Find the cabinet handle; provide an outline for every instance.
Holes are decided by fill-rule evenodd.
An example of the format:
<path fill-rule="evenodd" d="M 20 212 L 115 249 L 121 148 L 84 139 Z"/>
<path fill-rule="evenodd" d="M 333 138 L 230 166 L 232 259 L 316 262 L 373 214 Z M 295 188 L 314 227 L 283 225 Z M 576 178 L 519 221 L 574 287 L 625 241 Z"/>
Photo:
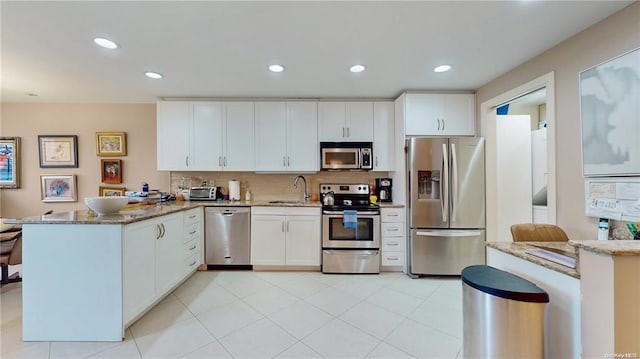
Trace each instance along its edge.
<path fill-rule="evenodd" d="M 161 237 L 164 238 L 166 231 L 164 224 L 161 224 L 162 232 Z"/>
<path fill-rule="evenodd" d="M 375 166 L 378 167 L 378 156 L 376 156 L 375 159 Z"/>
<path fill-rule="evenodd" d="M 386 231 L 389 232 L 396 232 L 400 229 L 396 228 L 387 228 Z"/>
<path fill-rule="evenodd" d="M 350 137 L 349 128 L 349 127 L 346 128 L 347 136 L 345 137 Z"/>
<path fill-rule="evenodd" d="M 222 156 L 219 156 L 219 167 L 222 167 Z"/>
<path fill-rule="evenodd" d="M 387 243 L 387 246 L 399 246 L 399 243 Z"/>
<path fill-rule="evenodd" d="M 195 265 L 197 261 L 193 261 L 189 266 L 191 267 Z"/>
<path fill-rule="evenodd" d="M 227 165 L 227 159 L 225 155 L 224 157 L 224 161 L 223 161 L 225 168 Z"/>
<path fill-rule="evenodd" d="M 189 167 L 189 156 L 186 156 L 185 159 L 185 166 L 188 167 Z"/>
<path fill-rule="evenodd" d="M 399 260 L 399 257 L 395 256 L 393 257 L 387 257 L 387 260 L 391 261 L 395 261 Z"/>
<path fill-rule="evenodd" d="M 286 167 L 286 156 L 283 156 L 283 167 Z"/>
<path fill-rule="evenodd" d="M 437 120 L 438 126 L 437 130 L 440 131 L 440 119 L 438 118 Z"/>
<path fill-rule="evenodd" d="M 160 237 L 161 232 L 160 225 L 158 224 L 156 224 L 156 239 L 158 240 Z"/>
<path fill-rule="evenodd" d="M 399 215 L 398 213 L 393 212 L 385 214 L 389 217 L 398 217 Z"/>
<path fill-rule="evenodd" d="M 194 250 L 197 246 L 195 244 L 193 247 L 189 248 L 189 252 L 190 251 Z"/>
<path fill-rule="evenodd" d="M 197 215 L 191 215 L 190 214 L 189 219 L 193 219 L 197 217 Z"/>
<path fill-rule="evenodd" d="M 445 128 L 445 119 L 442 119 L 442 129 L 444 132 Z"/>
<path fill-rule="evenodd" d="M 287 167 L 291 166 L 290 165 L 290 158 L 291 157 L 287 156 Z"/>
<path fill-rule="evenodd" d="M 343 127 L 342 130 L 342 136 L 344 139 L 345 135 L 345 127 Z"/>
<path fill-rule="evenodd" d="M 198 231 L 196 230 L 192 230 L 194 231 L 189 232 L 189 235 L 193 235 L 194 234 Z"/>
<path fill-rule="evenodd" d="M 286 221 L 286 232 L 289 232 L 289 221 Z"/>

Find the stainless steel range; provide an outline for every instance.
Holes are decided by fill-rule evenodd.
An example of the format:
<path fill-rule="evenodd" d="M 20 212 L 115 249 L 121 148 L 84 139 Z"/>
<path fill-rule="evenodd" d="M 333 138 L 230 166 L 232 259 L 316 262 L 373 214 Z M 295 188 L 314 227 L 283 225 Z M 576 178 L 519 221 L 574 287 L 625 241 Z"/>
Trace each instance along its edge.
<path fill-rule="evenodd" d="M 322 272 L 327 273 L 380 273 L 380 210 L 378 205 L 369 203 L 369 184 L 320 184 L 320 192 L 323 205 L 322 228 L 322 241 L 323 253 Z"/>

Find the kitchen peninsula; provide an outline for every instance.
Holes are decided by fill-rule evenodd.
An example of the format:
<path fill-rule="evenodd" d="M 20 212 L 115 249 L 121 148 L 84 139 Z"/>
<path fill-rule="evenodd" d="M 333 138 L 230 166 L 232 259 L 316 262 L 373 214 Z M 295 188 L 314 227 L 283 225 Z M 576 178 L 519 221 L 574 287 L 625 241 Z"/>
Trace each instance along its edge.
<path fill-rule="evenodd" d="M 637 324 L 640 320 L 640 309 L 637 305 L 637 299 L 640 295 L 640 241 L 623 240 L 617 241 L 578 241 L 572 240 L 568 243 L 548 242 L 487 242 L 487 264 L 530 280 L 548 292 L 550 299 L 545 320 L 545 357 L 579 358 L 603 357 L 614 354 L 640 353 L 640 330 Z M 567 267 L 531 255 L 525 252 L 535 248 L 534 244 L 576 253 L 577 265 L 575 269 Z"/>

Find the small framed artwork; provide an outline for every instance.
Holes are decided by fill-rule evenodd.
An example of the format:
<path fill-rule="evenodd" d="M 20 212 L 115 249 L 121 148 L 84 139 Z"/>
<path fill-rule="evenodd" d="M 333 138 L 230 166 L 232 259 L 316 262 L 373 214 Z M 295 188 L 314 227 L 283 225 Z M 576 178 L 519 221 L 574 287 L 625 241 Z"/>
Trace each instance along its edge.
<path fill-rule="evenodd" d="M 41 197 L 43 202 L 77 202 L 76 179 L 76 175 L 41 175 Z"/>
<path fill-rule="evenodd" d="M 20 137 L 0 137 L 0 188 L 20 188 Z"/>
<path fill-rule="evenodd" d="M 99 189 L 99 196 L 103 197 L 104 196 L 108 197 L 113 196 L 125 196 L 125 194 L 126 188 L 122 187 L 118 187 L 100 186 Z"/>
<path fill-rule="evenodd" d="M 126 156 L 126 134 L 123 132 L 96 132 L 96 136 L 97 156 Z"/>
<path fill-rule="evenodd" d="M 40 168 L 48 168 L 52 167 L 65 168 L 78 168 L 77 136 L 73 135 L 38 135 Z"/>
<path fill-rule="evenodd" d="M 117 184 L 122 183 L 122 161 L 118 159 L 101 159 L 101 178 L 103 183 Z"/>

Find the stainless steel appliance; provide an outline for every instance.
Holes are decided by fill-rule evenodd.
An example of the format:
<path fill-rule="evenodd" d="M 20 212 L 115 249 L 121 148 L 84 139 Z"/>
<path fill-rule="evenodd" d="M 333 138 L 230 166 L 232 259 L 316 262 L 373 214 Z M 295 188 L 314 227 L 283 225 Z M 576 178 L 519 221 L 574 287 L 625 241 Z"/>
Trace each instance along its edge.
<path fill-rule="evenodd" d="M 250 266 L 250 207 L 205 207 L 205 261 L 207 265 L 225 265 Z"/>
<path fill-rule="evenodd" d="M 372 170 L 372 142 L 320 142 L 321 160 L 321 170 Z"/>
<path fill-rule="evenodd" d="M 333 204 L 326 204 L 322 206 L 322 246 L 323 250 L 322 269 L 323 273 L 380 273 L 380 211 L 378 206 L 369 202 L 369 184 L 320 184 L 320 192 L 323 203 L 331 203 L 324 198 L 333 197 Z M 350 211 L 355 211 L 356 218 L 349 218 Z M 352 220 L 353 227 L 349 225 L 349 220 Z"/>
<path fill-rule="evenodd" d="M 410 230 L 409 248 L 409 274 L 415 276 L 423 274 L 442 275 L 460 275 L 462 269 L 470 265 L 485 264 L 485 196 L 484 139 L 469 137 L 441 138 L 416 138 L 407 139 L 408 153 L 409 207 Z"/>
<path fill-rule="evenodd" d="M 222 195 L 219 187 L 204 186 L 200 187 L 191 187 L 189 194 L 189 200 L 194 201 L 214 201 L 218 198 L 222 198 Z"/>
<path fill-rule="evenodd" d="M 376 195 L 379 202 L 392 202 L 392 178 L 376 178 L 375 182 L 376 184 Z"/>

